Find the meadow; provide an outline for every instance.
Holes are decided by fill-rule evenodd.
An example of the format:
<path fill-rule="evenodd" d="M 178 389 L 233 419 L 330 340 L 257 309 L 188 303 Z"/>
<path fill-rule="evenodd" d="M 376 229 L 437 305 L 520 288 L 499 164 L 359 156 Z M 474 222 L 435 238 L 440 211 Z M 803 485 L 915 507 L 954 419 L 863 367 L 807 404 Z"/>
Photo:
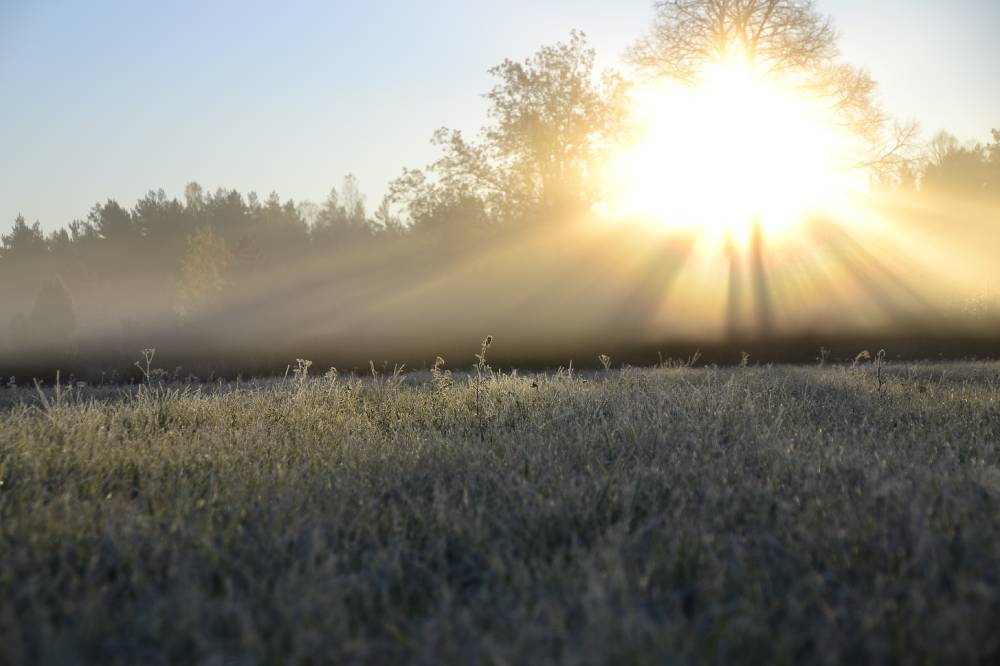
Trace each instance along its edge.
<path fill-rule="evenodd" d="M 13 664 L 602 663 L 995 663 L 1000 651 L 1000 363 L 906 363 L 860 358 L 855 362 L 792 366 L 695 367 L 666 363 L 654 368 L 563 369 L 542 373 L 495 372 L 483 358 L 471 370 L 375 371 L 367 375 L 325 373 L 303 363 L 283 378 L 168 382 L 154 373 L 135 386 L 13 386 L 0 390 L 0 661 Z"/>

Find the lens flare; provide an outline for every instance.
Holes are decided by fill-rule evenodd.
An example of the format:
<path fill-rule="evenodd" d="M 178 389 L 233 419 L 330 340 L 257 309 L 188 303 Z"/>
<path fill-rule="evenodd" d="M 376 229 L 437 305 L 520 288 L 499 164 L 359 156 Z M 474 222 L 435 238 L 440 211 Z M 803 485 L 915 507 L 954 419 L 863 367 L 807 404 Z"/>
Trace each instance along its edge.
<path fill-rule="evenodd" d="M 751 68 L 740 63 L 708 70 L 698 87 L 658 84 L 638 88 L 634 94 L 639 131 L 637 140 L 612 164 L 613 197 L 608 209 L 618 216 L 650 220 L 670 231 L 693 231 L 718 248 L 723 242 L 745 245 L 758 223 L 770 243 L 782 238 L 810 213 L 828 213 L 845 202 L 849 193 L 865 190 L 868 179 L 849 167 L 856 140 L 838 128 L 819 99 L 811 98 L 790 82 L 783 83 L 757 76 Z"/>

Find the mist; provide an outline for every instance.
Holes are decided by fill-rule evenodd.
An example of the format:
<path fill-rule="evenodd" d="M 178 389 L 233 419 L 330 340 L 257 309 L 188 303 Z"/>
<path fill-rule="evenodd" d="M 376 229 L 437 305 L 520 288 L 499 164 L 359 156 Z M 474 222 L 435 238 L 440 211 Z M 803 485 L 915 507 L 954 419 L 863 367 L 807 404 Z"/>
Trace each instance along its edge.
<path fill-rule="evenodd" d="M 19 222 L 5 240 L 1 308 L 6 317 L 0 362 L 6 376 L 70 371 L 81 377 L 128 370 L 142 348 L 156 348 L 161 366 L 179 374 L 280 372 L 297 357 L 344 369 L 399 363 L 426 368 L 439 355 L 457 366 L 469 364 L 483 336 L 495 336 L 494 359 L 510 365 L 591 365 L 602 352 L 635 363 L 654 363 L 664 355 L 714 354 L 717 362 L 733 362 L 746 348 L 776 360 L 818 353 L 818 347 L 870 342 L 917 355 L 992 353 L 1000 348 L 1000 296 L 997 292 L 1000 206 L 988 197 L 975 201 L 920 191 L 872 193 L 858 203 L 856 219 L 803 219 L 794 237 L 774 239 L 756 233 L 743 246 L 724 255 L 704 246 L 696 235 L 679 234 L 652 221 L 610 219 L 594 214 L 522 225 L 487 223 L 473 228 L 421 229 L 346 214 L 333 198 L 310 227 L 291 203 L 261 202 L 229 191 L 183 202 L 153 194 L 126 211 L 112 202 L 95 207 L 87 223 L 42 238 L 38 229 Z M 112 232 L 115 214 L 128 222 Z"/>
<path fill-rule="evenodd" d="M 497 84 L 487 95 L 490 121 L 475 138 L 443 128 L 432 135 L 441 157 L 423 168 L 405 169 L 372 211 L 356 178 L 349 175 L 319 204 L 190 184 L 180 196 L 155 189 L 131 205 L 109 198 L 63 228 L 47 234 L 20 215 L 0 244 L 0 374 L 18 381 L 60 372 L 90 381 L 134 379 L 140 350 L 156 348 L 159 367 L 176 378 L 283 372 L 299 358 L 343 370 L 432 366 L 439 355 L 455 367 L 468 366 L 486 335 L 494 336 L 493 361 L 511 367 L 594 366 L 602 353 L 619 363 L 650 364 L 699 356 L 704 362 L 739 363 L 745 352 L 762 361 L 810 361 L 828 354 L 843 358 L 882 348 L 901 358 L 1000 354 L 1000 295 L 996 291 L 1000 242 L 1000 132 L 985 141 L 964 143 L 944 133 L 925 143 L 877 111 L 866 73 L 849 78 L 853 118 L 863 118 L 866 143 L 882 150 L 865 170 L 866 188 L 845 193 L 836 205 L 804 211 L 785 229 L 774 228 L 766 215 L 731 222 L 722 238 L 681 223 L 670 211 L 673 198 L 693 199 L 670 174 L 683 174 L 689 154 L 672 155 L 669 143 L 651 157 L 675 160 L 668 173 L 657 162 L 643 163 L 645 192 L 664 213 L 649 215 L 615 209 L 608 166 L 644 136 L 631 111 L 633 81 L 614 71 L 598 73 L 584 35 L 573 32 L 567 42 L 544 47 L 523 62 L 507 61 L 490 70 Z M 701 173 L 733 173 L 722 141 L 696 155 Z M 724 179 L 697 188 L 706 206 L 733 194 Z M 793 197 L 795 184 L 772 179 L 767 188 Z M 755 169 L 753 156 L 741 155 L 742 170 Z"/>

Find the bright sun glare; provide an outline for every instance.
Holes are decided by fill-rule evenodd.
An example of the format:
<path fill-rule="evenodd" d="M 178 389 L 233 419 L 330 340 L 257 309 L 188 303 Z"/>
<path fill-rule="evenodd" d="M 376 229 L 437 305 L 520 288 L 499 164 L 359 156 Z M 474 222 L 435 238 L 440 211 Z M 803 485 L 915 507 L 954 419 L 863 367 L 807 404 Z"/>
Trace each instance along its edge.
<path fill-rule="evenodd" d="M 771 240 L 783 237 L 805 214 L 827 211 L 839 205 L 848 193 L 865 187 L 865 180 L 844 167 L 851 140 L 824 115 L 819 104 L 791 88 L 755 75 L 748 66 L 733 65 L 709 71 L 698 88 L 658 85 L 641 88 L 634 94 L 641 138 L 621 156 L 614 167 L 617 197 L 612 207 L 620 214 L 654 220 L 666 229 L 696 231 L 706 241 L 745 243 L 755 219 L 759 219 L 764 235 Z"/>

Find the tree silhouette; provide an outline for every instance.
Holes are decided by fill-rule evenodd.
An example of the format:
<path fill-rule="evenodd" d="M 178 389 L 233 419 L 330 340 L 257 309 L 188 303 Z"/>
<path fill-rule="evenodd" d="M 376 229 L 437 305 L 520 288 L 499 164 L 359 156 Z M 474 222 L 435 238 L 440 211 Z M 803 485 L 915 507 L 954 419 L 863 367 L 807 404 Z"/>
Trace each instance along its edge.
<path fill-rule="evenodd" d="M 343 178 L 341 193 L 333 187 L 323 206 L 318 211 L 313 229 L 313 236 L 317 243 L 326 249 L 340 250 L 349 248 L 370 239 L 374 230 L 366 216 L 364 199 L 355 176 L 349 174 Z"/>
<path fill-rule="evenodd" d="M 507 60 L 489 72 L 501 80 L 486 97 L 492 104 L 489 115 L 495 121 L 483 134 L 496 162 L 509 165 L 514 174 L 524 180 L 524 199 L 539 204 L 546 213 L 565 204 L 591 205 L 599 196 L 604 187 L 598 166 L 620 141 L 627 114 L 624 97 L 625 82 L 613 74 L 607 74 L 602 86 L 594 82 L 594 50 L 587 47 L 584 33 L 573 32 L 569 42 L 542 48 L 532 57 L 522 62 Z"/>
<path fill-rule="evenodd" d="M 24 216 L 19 214 L 15 220 L 11 232 L 0 237 L 0 258 L 12 262 L 27 262 L 38 261 L 48 253 L 48 248 L 39 221 L 29 226 L 25 221 Z"/>
<path fill-rule="evenodd" d="M 929 144 L 927 163 L 921 182 L 922 188 L 928 192 L 947 193 L 954 195 L 979 197 L 984 196 L 1000 196 L 1000 131 L 992 130 L 993 142 L 985 144 L 979 143 L 963 145 L 952 135 L 945 132 L 938 133 Z"/>
<path fill-rule="evenodd" d="M 783 76 L 793 70 L 818 70 L 837 57 L 836 35 L 830 20 L 818 14 L 812 1 L 778 0 L 669 0 L 654 3 L 656 14 L 652 32 L 630 48 L 629 55 L 634 63 L 651 73 L 697 84 L 702 80 L 706 64 L 725 66 L 735 59 L 745 62 L 764 76 Z"/>
<path fill-rule="evenodd" d="M 181 261 L 180 273 L 175 310 L 182 317 L 189 317 L 212 305 L 221 294 L 227 283 L 227 273 L 233 261 L 233 255 L 225 240 L 210 227 L 206 226 L 198 229 L 188 238 L 188 249 Z"/>
<path fill-rule="evenodd" d="M 62 280 L 56 277 L 45 280 L 35 295 L 33 305 L 27 316 L 22 313 L 15 313 L 7 326 L 11 342 L 15 348 L 44 349 L 55 352 L 67 351 L 66 343 L 77 329 L 77 321 L 73 301 Z"/>
<path fill-rule="evenodd" d="M 877 85 L 868 72 L 841 61 L 836 32 L 830 19 L 820 14 L 812 0 L 666 0 L 654 3 L 656 14 L 652 31 L 633 45 L 628 52 L 630 60 L 649 77 L 669 79 L 697 86 L 711 68 L 741 63 L 762 78 L 779 79 L 793 86 L 828 112 L 829 119 L 864 142 L 853 166 L 878 173 L 897 168 L 916 133 L 916 125 L 894 125 L 876 102 Z"/>
<path fill-rule="evenodd" d="M 392 210 L 392 200 L 390 196 L 386 194 L 373 215 L 373 220 L 376 226 L 381 232 L 389 234 L 393 236 L 400 236 L 406 231 L 405 227 L 401 220 L 396 216 Z"/>
<path fill-rule="evenodd" d="M 88 220 L 97 232 L 104 239 L 116 243 L 131 243 L 140 235 L 130 212 L 121 207 L 119 203 L 112 199 L 108 199 L 104 205 L 95 205 L 88 216 Z"/>
<path fill-rule="evenodd" d="M 418 233 L 430 232 L 436 234 L 445 233 L 449 235 L 486 228 L 491 220 L 491 213 L 486 202 L 487 196 L 472 178 L 458 177 L 460 173 L 445 173 L 443 180 L 436 180 L 421 170 L 405 170 L 403 175 L 392 183 L 390 195 L 394 202 L 400 202 L 405 205 L 409 215 L 411 228 Z M 477 160 L 467 162 L 473 165 Z M 431 170 L 437 170 L 435 165 Z"/>
<path fill-rule="evenodd" d="M 608 153 L 619 143 L 626 126 L 625 82 L 618 76 L 607 72 L 599 83 L 594 72 L 594 51 L 588 47 L 583 33 L 573 32 L 569 42 L 544 47 L 523 62 L 507 60 L 488 71 L 499 81 L 486 96 L 491 104 L 488 114 L 492 122 L 482 130 L 478 141 L 468 141 L 459 130 L 439 129 L 432 142 L 443 150 L 442 156 L 424 171 L 408 170 L 391 185 L 394 200 L 407 204 L 415 226 L 436 225 L 431 220 L 437 216 L 450 217 L 455 210 L 474 211 L 479 207 L 490 220 L 556 219 L 566 212 L 585 210 L 598 199 L 604 186 L 599 167 Z"/>
<path fill-rule="evenodd" d="M 28 318 L 28 325 L 33 335 L 40 341 L 65 339 L 76 330 L 76 319 L 72 299 L 62 281 L 58 278 L 52 278 L 44 282 L 37 295 L 34 306 Z"/>

